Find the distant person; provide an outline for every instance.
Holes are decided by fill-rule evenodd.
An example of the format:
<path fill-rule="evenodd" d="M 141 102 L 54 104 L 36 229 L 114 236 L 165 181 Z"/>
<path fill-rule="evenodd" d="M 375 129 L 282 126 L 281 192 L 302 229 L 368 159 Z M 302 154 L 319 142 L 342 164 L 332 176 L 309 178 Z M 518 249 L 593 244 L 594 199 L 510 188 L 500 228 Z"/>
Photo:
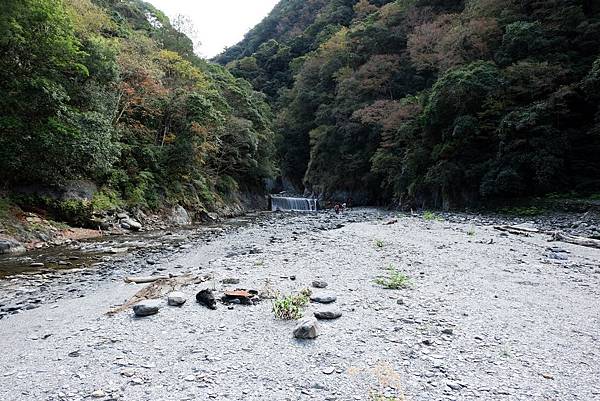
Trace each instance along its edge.
<path fill-rule="evenodd" d="M 336 214 L 339 214 L 340 213 L 341 205 L 338 203 L 336 203 L 334 209 Z"/>

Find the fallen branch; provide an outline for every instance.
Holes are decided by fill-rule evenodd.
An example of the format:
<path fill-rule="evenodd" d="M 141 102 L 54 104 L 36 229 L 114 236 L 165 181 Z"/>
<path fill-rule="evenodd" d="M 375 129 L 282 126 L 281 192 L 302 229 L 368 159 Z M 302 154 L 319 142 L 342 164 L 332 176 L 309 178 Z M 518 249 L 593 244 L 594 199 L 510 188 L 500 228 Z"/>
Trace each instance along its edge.
<path fill-rule="evenodd" d="M 559 232 L 552 233 L 552 240 L 556 241 L 560 241 L 577 245 L 589 247 L 596 248 L 600 249 L 600 240 L 577 236 L 567 234 Z"/>
<path fill-rule="evenodd" d="M 529 237 L 530 235 L 531 234 L 536 233 L 540 233 L 540 231 L 534 228 L 531 228 L 519 226 L 512 225 L 514 226 L 505 225 L 501 225 L 503 226 L 494 226 L 494 229 L 501 231 L 506 232 L 517 235 L 521 235 Z"/>
<path fill-rule="evenodd" d="M 127 283 L 143 284 L 147 283 L 151 283 L 160 280 L 168 279 L 172 277 L 166 276 L 162 275 L 164 276 L 154 276 L 132 277 L 127 277 L 123 280 Z"/>
<path fill-rule="evenodd" d="M 160 298 L 172 291 L 175 291 L 187 285 L 194 284 L 199 284 L 209 280 L 210 276 L 199 277 L 189 274 L 172 278 L 161 278 L 151 283 L 139 291 L 131 298 L 128 301 L 121 305 L 113 308 L 106 313 L 107 315 L 111 316 L 129 309 L 139 302 L 144 300 Z"/>

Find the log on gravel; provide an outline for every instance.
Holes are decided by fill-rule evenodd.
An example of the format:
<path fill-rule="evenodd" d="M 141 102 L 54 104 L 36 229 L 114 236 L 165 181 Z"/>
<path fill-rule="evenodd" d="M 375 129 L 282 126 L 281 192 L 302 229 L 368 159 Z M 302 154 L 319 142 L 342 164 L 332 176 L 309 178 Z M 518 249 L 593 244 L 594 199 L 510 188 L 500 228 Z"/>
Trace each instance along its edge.
<path fill-rule="evenodd" d="M 513 234 L 525 236 L 529 237 L 532 234 L 536 233 L 540 233 L 540 231 L 536 229 L 532 228 L 525 227 L 513 225 L 502 225 L 498 226 L 494 226 L 494 229 L 504 232 L 507 232 Z"/>
<path fill-rule="evenodd" d="M 144 300 L 160 298 L 171 292 L 176 291 L 187 285 L 194 284 L 198 284 L 210 280 L 210 276 L 199 277 L 191 274 L 170 278 L 162 278 L 155 281 L 144 287 L 125 303 L 119 306 L 113 308 L 106 313 L 107 315 L 112 316 L 118 313 L 128 310 L 139 302 Z"/>
<path fill-rule="evenodd" d="M 128 283 L 142 284 L 151 283 L 160 280 L 168 279 L 172 277 L 163 275 L 161 276 L 152 276 L 132 277 L 128 277 L 124 278 L 124 281 Z"/>
<path fill-rule="evenodd" d="M 552 239 L 555 241 L 560 241 L 577 245 L 595 248 L 600 249 L 600 240 L 589 238 L 571 235 L 564 233 L 559 232 L 555 232 Z"/>

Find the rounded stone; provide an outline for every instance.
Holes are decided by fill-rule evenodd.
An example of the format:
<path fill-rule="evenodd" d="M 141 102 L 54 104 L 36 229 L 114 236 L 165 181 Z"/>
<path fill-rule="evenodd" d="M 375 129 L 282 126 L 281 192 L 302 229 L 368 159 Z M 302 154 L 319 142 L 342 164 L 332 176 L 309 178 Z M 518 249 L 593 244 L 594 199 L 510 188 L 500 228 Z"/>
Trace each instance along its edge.
<path fill-rule="evenodd" d="M 328 285 L 328 283 L 324 281 L 320 280 L 316 280 L 312 282 L 312 286 L 315 288 L 317 288 L 322 289 L 327 287 Z"/>
<path fill-rule="evenodd" d="M 177 291 L 169 293 L 167 297 L 168 305 L 173 306 L 182 306 L 186 301 L 187 300 L 185 294 L 181 292 Z"/>
<path fill-rule="evenodd" d="M 337 300 L 337 296 L 333 293 L 327 292 L 319 292 L 321 293 L 316 293 L 311 295 L 310 300 L 313 302 L 326 304 L 335 302 Z"/>
<path fill-rule="evenodd" d="M 317 320 L 314 318 L 306 318 L 301 320 L 300 320 L 296 326 L 293 331 L 294 337 L 301 339 L 312 339 L 316 338 L 319 334 L 319 328 L 318 330 Z"/>
<path fill-rule="evenodd" d="M 323 320 L 331 320 L 336 319 L 342 316 L 342 311 L 336 308 L 332 308 L 330 309 L 321 309 L 314 312 L 314 316 L 318 319 Z"/>
<path fill-rule="evenodd" d="M 144 317 L 154 315 L 158 313 L 160 308 L 160 301 L 156 300 L 151 300 L 149 301 L 143 301 L 133 306 L 134 314 L 138 317 Z"/>

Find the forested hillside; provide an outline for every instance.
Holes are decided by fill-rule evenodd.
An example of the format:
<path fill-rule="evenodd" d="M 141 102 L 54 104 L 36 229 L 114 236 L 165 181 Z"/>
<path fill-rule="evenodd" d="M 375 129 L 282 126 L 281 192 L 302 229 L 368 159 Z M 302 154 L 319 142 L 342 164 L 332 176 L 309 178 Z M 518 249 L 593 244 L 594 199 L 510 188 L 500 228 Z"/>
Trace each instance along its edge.
<path fill-rule="evenodd" d="M 249 83 L 233 76 L 223 68 L 200 59 L 194 55 L 192 41 L 182 33 L 184 26 L 172 25 L 165 15 L 148 4 L 138 0 L 2 0 L 0 7 L 0 191 L 24 188 L 58 188 L 73 180 L 89 180 L 101 188 L 89 206 L 98 209 L 121 207 L 157 208 L 178 203 L 196 209 L 208 209 L 222 202 L 238 188 L 260 190 L 264 179 L 274 173 L 272 115 L 263 95 L 254 91 Z M 26 199 L 25 203 L 53 203 L 51 199 Z"/>
<path fill-rule="evenodd" d="M 276 130 L 280 139 L 278 147 L 282 171 L 289 179 L 313 192 L 342 198 L 350 195 L 361 202 L 398 201 L 404 205 L 454 207 L 553 193 L 575 192 L 584 196 L 600 192 L 600 3 L 589 0 L 406 0 L 388 1 L 348 0 L 310 1 L 282 0 L 278 7 L 240 43 L 216 59 L 237 76 L 250 80 L 257 89 L 266 93 L 277 112 Z"/>

